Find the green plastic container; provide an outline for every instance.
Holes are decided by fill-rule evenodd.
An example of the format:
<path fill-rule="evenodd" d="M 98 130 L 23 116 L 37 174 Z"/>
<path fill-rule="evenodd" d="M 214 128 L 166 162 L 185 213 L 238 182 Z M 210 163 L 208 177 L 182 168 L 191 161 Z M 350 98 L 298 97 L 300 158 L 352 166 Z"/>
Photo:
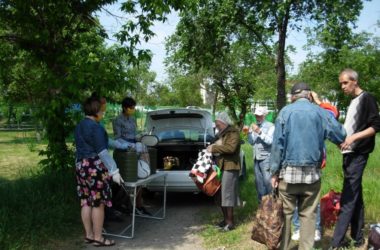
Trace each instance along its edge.
<path fill-rule="evenodd" d="M 151 174 L 155 174 L 156 173 L 157 165 L 157 149 L 155 148 L 149 147 L 148 149 L 150 164 L 149 164 L 150 166 Z"/>
<path fill-rule="evenodd" d="M 135 151 L 128 151 L 115 149 L 113 155 L 113 157 L 119 169 L 121 175 L 124 181 L 129 182 L 133 182 L 137 181 L 138 177 L 137 172 L 137 155 Z"/>

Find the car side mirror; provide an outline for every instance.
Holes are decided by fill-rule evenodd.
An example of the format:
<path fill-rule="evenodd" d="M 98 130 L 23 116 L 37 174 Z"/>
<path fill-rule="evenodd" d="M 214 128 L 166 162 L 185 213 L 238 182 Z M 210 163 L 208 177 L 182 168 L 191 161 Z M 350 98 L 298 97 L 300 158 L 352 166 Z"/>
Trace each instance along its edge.
<path fill-rule="evenodd" d="M 145 144 L 147 146 L 155 146 L 157 145 L 159 140 L 157 136 L 153 135 L 145 135 L 141 137 L 141 143 Z"/>

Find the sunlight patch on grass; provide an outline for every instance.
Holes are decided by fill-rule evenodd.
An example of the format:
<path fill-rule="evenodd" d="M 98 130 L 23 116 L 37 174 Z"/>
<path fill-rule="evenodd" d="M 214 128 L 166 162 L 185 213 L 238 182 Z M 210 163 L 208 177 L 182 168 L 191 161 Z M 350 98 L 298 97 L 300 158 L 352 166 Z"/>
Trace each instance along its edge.
<path fill-rule="evenodd" d="M 46 147 L 46 143 L 38 143 L 33 137 L 33 132 L 17 132 L 0 132 L 0 177 L 4 179 L 13 180 L 19 178 L 20 176 L 24 176 L 24 173 L 30 170 L 34 170 L 38 167 L 38 163 L 43 157 L 39 156 L 38 152 Z"/>

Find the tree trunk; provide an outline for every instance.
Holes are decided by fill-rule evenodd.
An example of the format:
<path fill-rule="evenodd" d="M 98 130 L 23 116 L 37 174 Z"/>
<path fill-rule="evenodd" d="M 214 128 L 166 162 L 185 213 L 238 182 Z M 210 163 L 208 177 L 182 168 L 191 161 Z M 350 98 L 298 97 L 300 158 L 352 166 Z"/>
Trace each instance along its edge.
<path fill-rule="evenodd" d="M 55 171 L 60 169 L 64 169 L 68 167 L 73 165 L 74 162 L 72 152 L 69 151 L 66 143 L 66 139 L 70 133 L 69 134 L 68 128 L 64 122 L 69 120 L 67 116 L 66 107 L 63 101 L 62 102 L 63 97 L 58 94 L 56 95 L 52 95 L 50 99 L 45 104 L 46 107 L 41 110 L 40 116 L 45 117 L 44 122 L 44 126 L 46 129 L 46 134 L 48 141 L 48 145 L 45 151 L 41 153 L 46 155 L 46 160 L 41 160 L 46 169 Z"/>
<path fill-rule="evenodd" d="M 289 17 L 290 4 L 288 4 L 285 13 L 280 22 L 278 30 L 279 35 L 278 46 L 278 50 L 276 62 L 277 85 L 277 108 L 279 112 L 286 104 L 286 93 L 285 86 L 286 82 L 285 61 L 285 50 L 286 40 L 287 28 Z"/>

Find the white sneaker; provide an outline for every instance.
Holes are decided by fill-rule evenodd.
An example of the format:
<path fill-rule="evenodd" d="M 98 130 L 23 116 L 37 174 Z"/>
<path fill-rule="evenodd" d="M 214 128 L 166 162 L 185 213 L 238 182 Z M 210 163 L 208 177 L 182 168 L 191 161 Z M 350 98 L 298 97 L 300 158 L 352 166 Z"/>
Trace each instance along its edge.
<path fill-rule="evenodd" d="M 321 239 L 321 232 L 319 230 L 315 230 L 315 234 L 314 241 L 320 241 Z"/>
<path fill-rule="evenodd" d="M 291 237 L 292 240 L 295 241 L 299 241 L 300 237 L 300 232 L 301 231 L 297 230 L 295 231 L 294 231 Z"/>

